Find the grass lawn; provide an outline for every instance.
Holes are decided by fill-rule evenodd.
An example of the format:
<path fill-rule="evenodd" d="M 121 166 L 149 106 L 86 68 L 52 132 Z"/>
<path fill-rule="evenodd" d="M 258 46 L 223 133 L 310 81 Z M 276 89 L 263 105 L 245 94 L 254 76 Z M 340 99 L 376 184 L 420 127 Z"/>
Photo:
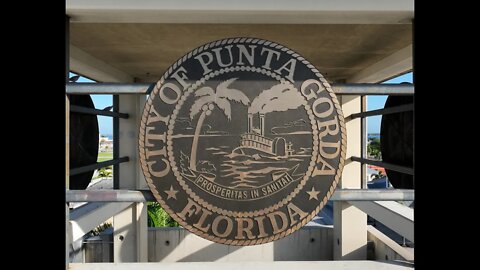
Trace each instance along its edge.
<path fill-rule="evenodd" d="M 100 152 L 99 151 L 98 156 L 97 162 L 100 162 L 109 160 L 113 159 L 113 152 Z"/>

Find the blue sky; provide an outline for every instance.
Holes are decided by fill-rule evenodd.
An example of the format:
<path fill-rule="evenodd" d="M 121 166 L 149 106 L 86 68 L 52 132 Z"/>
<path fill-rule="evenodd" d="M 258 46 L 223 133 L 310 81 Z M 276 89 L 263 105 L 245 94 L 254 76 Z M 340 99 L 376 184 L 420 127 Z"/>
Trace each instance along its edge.
<path fill-rule="evenodd" d="M 98 116 L 99 130 L 100 134 L 109 135 L 113 134 L 113 126 L 112 117 Z M 388 96 L 367 96 L 367 110 L 372 110 L 379 109 L 383 108 L 386 100 Z M 96 109 L 102 109 L 108 106 L 112 106 L 112 95 L 91 95 L 94 104 Z M 380 133 L 380 128 L 381 116 L 373 116 L 367 118 L 367 127 L 368 133 Z M 413 83 L 412 74 L 411 72 L 389 80 L 382 83 L 393 83 L 398 84 L 404 82 Z M 76 82 L 94 82 L 84 77 L 79 77 L 81 78 Z M 70 73 L 70 76 L 74 76 L 76 74 Z"/>
<path fill-rule="evenodd" d="M 97 116 L 98 119 L 99 129 L 100 134 L 105 135 L 112 135 L 113 133 L 113 124 L 112 117 L 101 116 Z M 109 106 L 112 106 L 113 102 L 113 100 L 112 95 L 91 95 L 94 105 L 96 109 L 102 109 Z M 83 77 L 81 77 L 76 81 L 79 82 L 95 82 L 93 81 Z M 70 77 L 71 77 L 77 74 L 70 73 Z"/>
<path fill-rule="evenodd" d="M 385 103 L 388 96 L 384 95 L 385 96 L 367 96 L 367 110 L 371 110 L 380 109 L 384 108 Z M 367 129 L 368 133 L 380 133 L 381 117 L 383 116 L 371 116 L 367 118 Z M 388 83 L 399 84 L 405 82 L 413 83 L 413 77 L 411 72 L 389 80 L 382 83 Z"/>

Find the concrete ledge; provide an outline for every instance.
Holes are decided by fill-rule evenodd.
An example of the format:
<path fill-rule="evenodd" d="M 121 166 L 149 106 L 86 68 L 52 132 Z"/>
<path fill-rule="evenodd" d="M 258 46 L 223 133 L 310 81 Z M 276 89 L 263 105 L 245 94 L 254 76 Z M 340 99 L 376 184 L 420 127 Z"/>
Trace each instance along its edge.
<path fill-rule="evenodd" d="M 291 261 L 287 262 L 194 262 L 172 263 L 95 263 L 85 264 L 73 263 L 69 264 L 69 269 L 76 270 L 89 270 L 93 269 L 104 270 L 114 269 L 118 270 L 127 269 L 158 270 L 158 269 L 179 270 L 192 270 L 190 269 L 201 270 L 205 269 L 212 270 L 243 270 L 247 269 L 252 270 L 261 270 L 270 269 L 281 270 L 304 269 L 319 269 L 326 270 L 330 269 L 341 270 L 349 270 L 353 269 L 360 270 L 401 270 L 414 268 L 413 264 L 390 261 L 323 261 L 301 262 L 294 262 Z"/>
<path fill-rule="evenodd" d="M 414 261 L 414 253 L 412 249 L 408 249 L 401 246 L 371 225 L 367 226 L 367 236 L 368 240 L 373 241 L 375 246 L 375 259 L 383 259 L 387 256 L 389 260 L 401 260 Z"/>
<path fill-rule="evenodd" d="M 366 213 L 373 218 L 379 221 L 389 228 L 411 241 L 414 242 L 414 209 L 394 201 L 348 201 L 353 205 L 361 210 Z"/>

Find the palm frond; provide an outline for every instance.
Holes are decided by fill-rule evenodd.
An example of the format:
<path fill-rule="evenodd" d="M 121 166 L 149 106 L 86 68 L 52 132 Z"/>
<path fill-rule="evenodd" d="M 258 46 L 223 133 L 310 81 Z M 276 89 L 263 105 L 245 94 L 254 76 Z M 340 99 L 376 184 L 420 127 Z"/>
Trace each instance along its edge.
<path fill-rule="evenodd" d="M 208 86 L 201 88 L 194 92 L 196 97 L 209 96 L 214 96 L 215 94 L 214 90 L 210 87 L 206 87 Z"/>
<path fill-rule="evenodd" d="M 250 102 L 249 98 L 241 91 L 236 89 L 225 89 L 220 91 L 220 89 L 218 89 L 217 92 L 217 96 L 219 97 L 228 99 L 228 100 L 242 103 L 244 105 L 248 106 Z"/>
<path fill-rule="evenodd" d="M 228 86 L 236 80 L 239 78 L 232 78 L 230 79 L 225 81 L 219 84 L 216 88 L 216 93 L 217 97 L 221 98 L 225 98 L 229 100 L 242 103 L 244 105 L 248 105 L 250 102 L 249 98 L 241 91 L 240 90 L 228 88 Z"/>
<path fill-rule="evenodd" d="M 217 94 L 219 89 L 228 89 L 228 86 L 236 80 L 239 78 L 232 78 L 230 79 L 229 79 L 220 83 L 217 87 Z"/>
<path fill-rule="evenodd" d="M 190 109 L 190 118 L 193 119 L 201 110 L 202 106 L 209 103 L 214 101 L 214 97 L 209 95 L 205 95 L 195 100 L 195 101 Z"/>
<path fill-rule="evenodd" d="M 148 227 L 160 227 L 160 221 L 156 214 L 157 213 L 151 212 L 153 211 L 149 211 L 147 212 L 148 216 Z"/>
<path fill-rule="evenodd" d="M 220 97 L 215 100 L 215 104 L 223 111 L 229 121 L 231 120 L 231 106 L 229 100 L 225 98 L 220 98 Z"/>
<path fill-rule="evenodd" d="M 161 224 L 158 214 L 161 208 L 159 204 L 156 202 L 149 202 L 147 205 L 148 225 L 150 227 L 160 227 L 160 222 Z"/>
<path fill-rule="evenodd" d="M 177 227 L 180 225 L 173 218 L 168 215 L 168 214 L 161 206 L 158 202 L 150 202 L 147 204 L 148 226 L 151 227 Z"/>

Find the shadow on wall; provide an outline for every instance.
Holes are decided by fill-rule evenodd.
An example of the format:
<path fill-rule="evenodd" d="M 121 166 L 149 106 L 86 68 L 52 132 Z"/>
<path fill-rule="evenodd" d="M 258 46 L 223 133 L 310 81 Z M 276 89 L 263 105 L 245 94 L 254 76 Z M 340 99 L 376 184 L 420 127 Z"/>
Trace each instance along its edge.
<path fill-rule="evenodd" d="M 286 237 L 276 241 L 260 245 L 250 246 L 232 246 L 215 243 L 199 237 L 181 228 L 149 228 L 149 254 L 148 258 L 149 262 L 201 262 L 224 261 L 302 261 L 333 260 L 333 254 L 332 246 L 333 236 L 333 228 L 314 226 L 316 227 L 304 227 L 290 235 Z"/>
<path fill-rule="evenodd" d="M 250 246 L 232 246 L 215 243 L 202 238 L 195 235 L 182 228 L 149 228 L 148 235 L 148 262 L 206 262 L 221 261 L 225 262 L 230 261 L 310 261 L 333 260 L 333 229 L 329 227 L 315 226 L 306 226 L 286 237 L 276 241 L 260 245 Z M 112 229 L 110 233 L 101 239 L 91 239 L 85 246 L 86 251 L 85 262 L 113 262 L 113 252 Z M 118 252 L 122 254 L 135 251 L 127 247 Z M 131 237 L 134 235 L 128 234 L 120 234 L 126 237 Z"/>
<path fill-rule="evenodd" d="M 333 228 L 312 226 L 304 227 L 290 235 L 277 241 L 273 242 L 273 261 L 306 261 L 329 260 L 333 260 L 333 251 L 332 247 L 333 239 Z"/>

